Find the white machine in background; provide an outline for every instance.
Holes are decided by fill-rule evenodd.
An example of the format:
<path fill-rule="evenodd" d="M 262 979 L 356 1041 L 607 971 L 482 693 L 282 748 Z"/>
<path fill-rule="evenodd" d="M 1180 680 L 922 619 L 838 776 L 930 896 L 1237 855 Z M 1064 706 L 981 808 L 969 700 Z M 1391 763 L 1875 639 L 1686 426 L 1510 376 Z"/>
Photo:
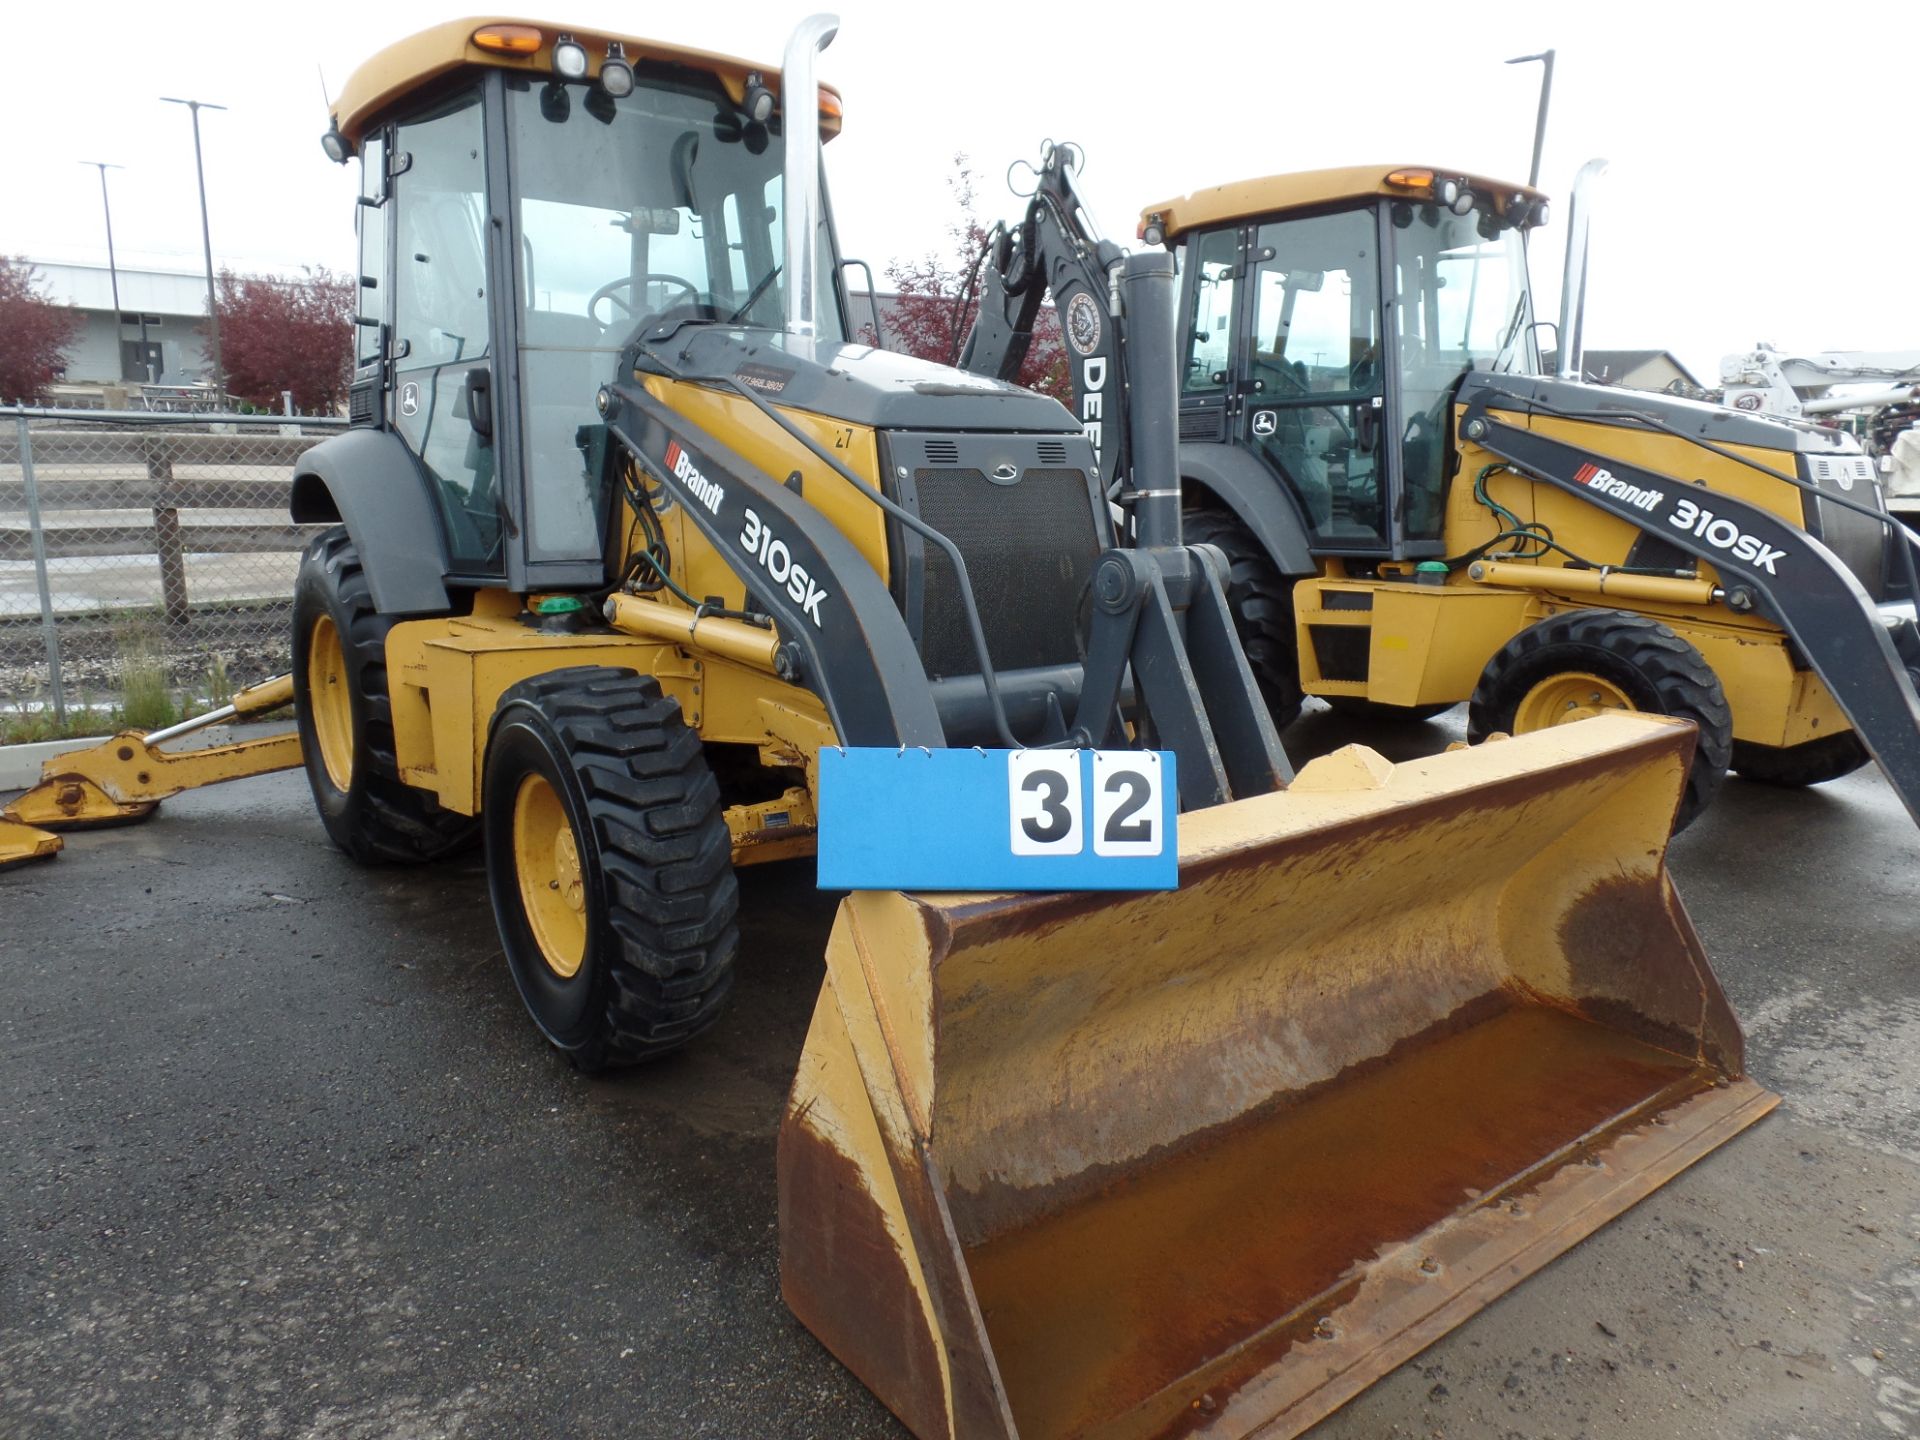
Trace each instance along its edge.
<path fill-rule="evenodd" d="M 1867 414 L 1867 447 L 1876 460 L 1890 507 L 1912 525 L 1920 521 L 1920 420 L 1920 350 L 1883 352 L 1841 351 L 1803 356 L 1784 354 L 1763 343 L 1749 352 L 1724 356 L 1720 364 L 1725 405 L 1738 409 L 1805 419 L 1851 412 Z"/>

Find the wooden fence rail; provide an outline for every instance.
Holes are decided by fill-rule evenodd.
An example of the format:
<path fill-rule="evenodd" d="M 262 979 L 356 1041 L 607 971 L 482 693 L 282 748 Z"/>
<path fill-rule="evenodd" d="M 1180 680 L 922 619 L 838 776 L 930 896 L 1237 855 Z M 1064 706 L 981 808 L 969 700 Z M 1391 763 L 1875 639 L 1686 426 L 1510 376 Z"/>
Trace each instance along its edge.
<path fill-rule="evenodd" d="M 158 564 L 164 612 L 168 620 L 184 624 L 190 614 L 186 567 L 187 553 L 255 554 L 298 550 L 312 530 L 283 521 L 265 522 L 258 517 L 208 519 L 198 511 L 288 512 L 294 462 L 325 435 L 215 434 L 160 429 L 76 430 L 34 428 L 31 438 L 33 477 L 41 523 L 39 537 L 45 559 L 154 556 Z M 35 548 L 17 428 L 0 430 L 0 562 L 32 560 Z M 243 468 L 253 473 L 226 478 L 204 473 L 213 468 Z M 75 517 L 103 511 L 96 525 Z M 144 512 L 151 517 L 134 523 L 127 512 Z"/>

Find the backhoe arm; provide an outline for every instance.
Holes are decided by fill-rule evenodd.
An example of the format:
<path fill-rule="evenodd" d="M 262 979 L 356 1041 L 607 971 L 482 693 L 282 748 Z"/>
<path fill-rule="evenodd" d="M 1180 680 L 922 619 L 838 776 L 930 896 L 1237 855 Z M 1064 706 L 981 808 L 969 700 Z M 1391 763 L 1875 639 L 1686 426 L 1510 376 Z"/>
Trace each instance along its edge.
<path fill-rule="evenodd" d="M 1124 333 L 1117 321 L 1117 268 L 1125 252 L 1098 234 L 1075 190 L 1071 177 L 1081 161 L 1077 146 L 1047 144 L 1024 217 L 1012 231 L 997 225 L 983 257 L 979 309 L 959 360 L 963 370 L 1015 382 L 1029 354 L 1036 324 L 1049 293 L 1059 318 L 1075 413 L 1093 444 L 1101 478 L 1108 485 L 1127 472 Z"/>

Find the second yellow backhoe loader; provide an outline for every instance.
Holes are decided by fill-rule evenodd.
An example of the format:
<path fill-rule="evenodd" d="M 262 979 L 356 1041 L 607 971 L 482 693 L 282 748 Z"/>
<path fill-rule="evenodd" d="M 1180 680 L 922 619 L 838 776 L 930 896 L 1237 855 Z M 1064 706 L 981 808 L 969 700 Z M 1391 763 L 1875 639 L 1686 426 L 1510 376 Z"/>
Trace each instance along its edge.
<path fill-rule="evenodd" d="M 1469 737 L 1530 732 L 1611 710 L 1663 713 L 1692 721 L 1699 733 L 1681 824 L 1708 804 L 1727 772 L 1786 787 L 1831 781 L 1877 759 L 1907 809 L 1920 820 L 1920 538 L 1889 513 L 1871 461 L 1845 433 L 1667 396 L 1594 385 L 1579 378 L 1587 195 L 1576 181 L 1557 375 L 1542 374 L 1527 269 L 1527 235 L 1546 220 L 1549 200 L 1535 189 L 1438 167 L 1379 165 L 1271 176 L 1213 187 L 1145 208 L 1139 236 L 1175 254 L 1182 272 L 1179 449 L 1189 536 L 1219 545 L 1231 563 L 1230 600 L 1271 711 L 1284 726 L 1311 694 L 1348 713 L 1425 717 L 1469 701 Z M 1055 297 L 1077 406 L 1111 483 L 1127 476 L 1128 332 L 1109 299 L 1119 248 L 1094 230 L 1074 188 L 1075 146 L 1048 147 L 1021 223 L 998 231 L 983 267 L 980 313 L 961 363 L 985 376 L 1018 374 L 1044 296 Z"/>
<path fill-rule="evenodd" d="M 342 90 L 325 145 L 362 163 L 362 336 L 349 432 L 305 452 L 294 484 L 294 519 L 331 525 L 300 566 L 293 641 L 297 744 L 326 831 L 361 862 L 425 861 L 478 841 L 507 964 L 538 1030 L 587 1071 L 666 1053 L 713 1023 L 739 970 L 739 868 L 813 848 L 825 756 L 840 748 L 1024 756 L 1149 746 L 1177 761 L 1179 886 L 1157 892 L 986 894 L 860 890 L 842 899 L 778 1146 L 781 1273 L 792 1309 L 921 1438 L 1295 1434 L 1768 1110 L 1775 1098 L 1742 1075 L 1741 1037 L 1663 865 L 1693 732 L 1667 720 L 1619 715 L 1398 766 L 1355 746 L 1291 773 L 1225 606 L 1221 552 L 1182 541 L 1169 258 L 1142 256 L 1114 280 L 1132 327 L 1133 544 L 1117 544 L 1091 444 L 1067 410 L 1031 392 L 850 343 L 819 159 L 841 107 L 813 70 L 837 23 L 819 15 L 793 34 L 782 72 L 641 38 L 509 20 L 443 24 L 375 55 Z M 139 749 L 130 783 L 98 786 L 115 807 L 139 803 Z M 937 858 L 951 839 L 931 813 L 918 848 Z"/>

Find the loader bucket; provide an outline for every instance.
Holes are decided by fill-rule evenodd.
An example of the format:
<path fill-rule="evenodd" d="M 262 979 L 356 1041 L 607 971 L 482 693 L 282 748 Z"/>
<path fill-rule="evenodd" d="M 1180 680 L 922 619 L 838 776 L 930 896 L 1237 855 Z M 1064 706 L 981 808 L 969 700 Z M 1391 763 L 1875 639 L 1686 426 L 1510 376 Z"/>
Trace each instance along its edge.
<path fill-rule="evenodd" d="M 1684 725 L 1620 714 L 1397 766 L 1357 746 L 1313 762 L 1289 791 L 1181 817 L 1181 888 L 1156 894 L 938 895 L 860 891 L 843 901 L 828 948 L 828 971 L 779 1138 L 782 1290 L 797 1315 L 920 1437 L 1293 1436 L 1772 1108 L 1778 1099 L 1742 1076 L 1742 1037 L 1664 868 L 1666 840 L 1693 740 Z"/>

